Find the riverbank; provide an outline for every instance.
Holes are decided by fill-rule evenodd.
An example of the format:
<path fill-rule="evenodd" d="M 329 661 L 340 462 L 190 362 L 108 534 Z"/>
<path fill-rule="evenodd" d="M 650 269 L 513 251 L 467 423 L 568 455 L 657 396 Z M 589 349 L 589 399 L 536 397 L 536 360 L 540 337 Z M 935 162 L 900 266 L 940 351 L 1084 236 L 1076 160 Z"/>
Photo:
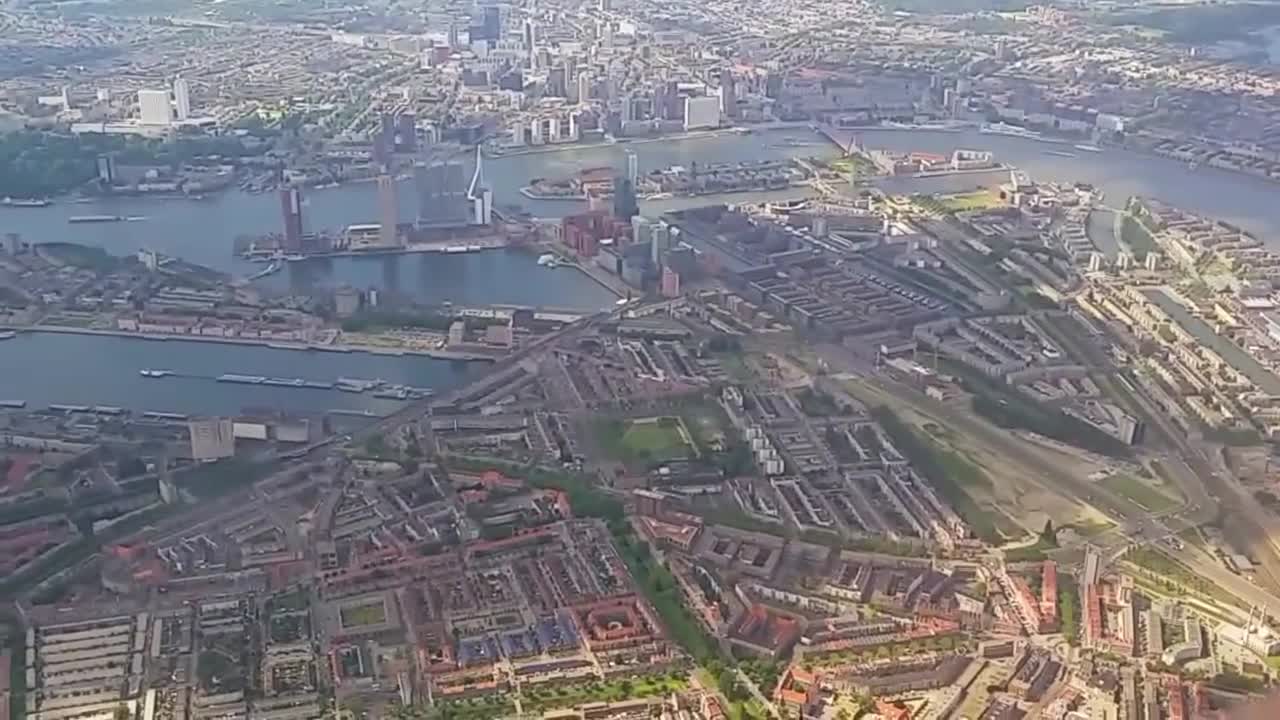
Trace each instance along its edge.
<path fill-rule="evenodd" d="M 35 325 L 27 328 L 17 329 L 16 332 L 50 333 L 117 337 L 158 342 L 198 342 L 233 345 L 264 347 L 280 350 L 315 352 L 356 353 L 394 357 L 416 356 L 444 360 L 470 362 L 490 362 L 498 360 L 498 356 L 441 349 L 437 350 L 382 348 L 367 346 L 330 344 L 326 345 L 252 338 L 205 336 L 131 332 L 118 330 L 82 328 L 48 325 Z"/>

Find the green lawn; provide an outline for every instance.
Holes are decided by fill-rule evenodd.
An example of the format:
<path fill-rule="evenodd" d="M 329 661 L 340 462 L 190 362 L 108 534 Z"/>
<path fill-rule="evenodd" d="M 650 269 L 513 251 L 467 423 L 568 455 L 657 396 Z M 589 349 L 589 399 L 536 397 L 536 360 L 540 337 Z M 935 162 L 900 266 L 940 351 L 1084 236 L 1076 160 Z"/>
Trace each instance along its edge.
<path fill-rule="evenodd" d="M 602 449 L 615 459 L 630 463 L 634 462 L 649 463 L 688 458 L 696 452 L 682 433 L 682 421 L 676 417 L 666 416 L 636 420 L 617 420 L 605 421 L 598 426 L 596 433 Z"/>
<path fill-rule="evenodd" d="M 980 191 L 940 196 L 938 199 L 941 206 L 946 210 L 952 212 L 958 212 L 987 209 L 1004 205 L 997 192 L 985 189 Z"/>
<path fill-rule="evenodd" d="M 380 624 L 386 621 L 386 611 L 384 605 L 381 601 L 348 607 L 340 609 L 340 619 L 342 627 L 349 628 Z"/>
<path fill-rule="evenodd" d="M 1157 513 L 1172 510 L 1180 506 L 1179 500 L 1159 490 L 1138 478 L 1125 474 L 1115 474 L 1099 482 L 1102 486 L 1128 499 L 1149 511 Z"/>

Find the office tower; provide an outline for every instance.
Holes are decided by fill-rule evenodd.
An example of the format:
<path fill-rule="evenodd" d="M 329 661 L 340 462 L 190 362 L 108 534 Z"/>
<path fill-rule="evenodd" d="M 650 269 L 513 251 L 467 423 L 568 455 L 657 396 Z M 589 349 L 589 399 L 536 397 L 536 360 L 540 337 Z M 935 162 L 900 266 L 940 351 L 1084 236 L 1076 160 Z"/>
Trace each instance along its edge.
<path fill-rule="evenodd" d="M 565 68 L 561 67 L 557 67 L 549 70 L 546 83 L 545 94 L 550 97 L 567 97 L 567 72 Z"/>
<path fill-rule="evenodd" d="M 583 72 L 578 75 L 577 80 L 578 95 L 577 100 L 580 104 L 585 104 L 589 102 L 591 97 L 592 83 L 592 77 L 588 72 Z"/>
<path fill-rule="evenodd" d="M 615 180 L 614 195 L 614 216 L 621 220 L 629 221 L 638 214 L 637 200 L 633 184 L 625 177 L 620 177 Z"/>
<path fill-rule="evenodd" d="M 189 421 L 188 426 L 192 459 L 198 462 L 208 462 L 234 456 L 235 448 L 235 441 L 233 423 L 230 418 L 212 418 L 208 419 Z"/>
<path fill-rule="evenodd" d="M 412 113 L 401 113 L 396 120 L 396 152 L 412 153 L 417 151 L 416 116 Z"/>
<path fill-rule="evenodd" d="M 191 107 L 190 100 L 190 90 L 188 82 L 179 75 L 173 82 L 173 93 L 177 121 L 185 121 L 189 119 Z"/>
<path fill-rule="evenodd" d="M 638 157 L 636 153 L 630 149 L 625 152 L 626 160 L 626 176 L 633 188 L 637 186 L 638 178 Z"/>
<path fill-rule="evenodd" d="M 529 57 L 531 65 L 534 61 L 536 49 L 537 37 L 536 25 L 532 19 L 526 19 L 523 24 L 523 42 L 525 50 Z"/>
<path fill-rule="evenodd" d="M 685 98 L 684 125 L 685 130 L 705 129 L 719 127 L 720 121 L 720 104 L 718 99 L 714 97 L 703 96 Z"/>
<path fill-rule="evenodd" d="M 449 49 L 457 49 L 461 47 L 460 38 L 460 32 L 456 24 L 451 24 L 449 28 L 447 41 Z"/>
<path fill-rule="evenodd" d="M 670 226 L 662 220 L 652 224 L 649 229 L 651 250 L 651 259 L 655 267 L 659 267 L 663 266 L 663 254 L 670 249 Z"/>
<path fill-rule="evenodd" d="M 620 109 L 621 121 L 625 123 L 635 120 L 635 105 L 633 97 L 629 94 L 622 96 Z"/>
<path fill-rule="evenodd" d="M 720 75 L 720 96 L 721 112 L 727 117 L 732 119 L 737 117 L 737 103 L 736 86 L 734 78 L 730 70 L 724 68 Z"/>
<path fill-rule="evenodd" d="M 598 0 L 598 10 L 601 12 L 606 12 L 610 11 L 611 7 L 610 0 Z"/>
<path fill-rule="evenodd" d="M 114 184 L 116 177 L 116 163 L 113 155 L 107 154 L 100 154 L 96 160 L 98 180 L 102 185 L 110 186 Z"/>
<path fill-rule="evenodd" d="M 486 39 L 492 41 L 497 41 L 501 39 L 501 19 L 500 8 L 497 6 L 486 6 L 483 11 L 483 20 L 482 27 L 483 33 L 483 38 L 472 38 L 473 40 L 478 39 Z"/>
<path fill-rule="evenodd" d="M 165 90 L 138 90 L 139 115 L 141 124 L 150 125 L 170 125 L 172 121 L 172 111 L 169 92 Z"/>
<path fill-rule="evenodd" d="M 303 222 L 301 191 L 297 188 L 285 188 L 280 191 L 280 196 L 283 224 L 282 249 L 287 252 L 299 252 L 302 248 Z"/>
<path fill-rule="evenodd" d="M 484 179 L 482 154 L 481 147 L 476 145 L 475 169 L 467 193 L 467 199 L 471 204 L 471 225 L 490 225 L 492 218 L 492 190 Z"/>
<path fill-rule="evenodd" d="M 396 193 L 395 179 L 391 175 L 383 174 L 377 178 L 377 191 L 380 215 L 379 245 L 383 247 L 391 247 L 399 245 L 398 234 L 398 199 Z"/>
<path fill-rule="evenodd" d="M 469 223 L 470 211 L 466 198 L 465 170 L 462 164 L 455 161 L 438 161 L 428 164 L 415 165 L 415 184 L 418 197 L 418 224 L 423 227 L 463 225 Z"/>

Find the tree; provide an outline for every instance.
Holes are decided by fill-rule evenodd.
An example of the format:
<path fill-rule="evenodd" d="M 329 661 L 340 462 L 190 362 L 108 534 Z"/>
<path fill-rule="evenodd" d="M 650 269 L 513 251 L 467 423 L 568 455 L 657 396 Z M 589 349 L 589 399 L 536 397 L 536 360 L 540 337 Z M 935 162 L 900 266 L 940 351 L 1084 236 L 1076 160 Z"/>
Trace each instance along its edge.
<path fill-rule="evenodd" d="M 1045 524 L 1040 536 L 1041 541 L 1047 545 L 1054 547 L 1058 546 L 1055 530 L 1051 519 L 1046 519 Z"/>

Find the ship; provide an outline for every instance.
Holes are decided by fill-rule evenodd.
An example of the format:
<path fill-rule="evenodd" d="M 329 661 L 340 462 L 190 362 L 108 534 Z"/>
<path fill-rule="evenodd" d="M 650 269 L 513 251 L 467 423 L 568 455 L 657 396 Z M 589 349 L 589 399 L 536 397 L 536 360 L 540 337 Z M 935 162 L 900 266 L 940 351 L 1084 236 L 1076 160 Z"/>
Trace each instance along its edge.
<path fill-rule="evenodd" d="M 118 215 L 79 215 L 69 217 L 68 222 L 72 224 L 91 223 L 123 222 L 126 218 Z"/>
<path fill-rule="evenodd" d="M 0 408 L 19 409 L 25 408 L 26 404 L 27 404 L 25 400 L 0 400 Z"/>
<path fill-rule="evenodd" d="M 1064 151 L 1052 150 L 1046 150 L 1044 154 L 1060 157 L 1074 158 L 1078 156 L 1074 153 Z"/>
<path fill-rule="evenodd" d="M 0 340 L 9 340 L 13 339 L 17 337 L 17 333 L 12 331 L 0 331 Z"/>
<path fill-rule="evenodd" d="M 548 253 L 542 255 L 538 258 L 537 265 L 550 268 L 557 268 L 562 262 L 553 254 Z"/>
<path fill-rule="evenodd" d="M 1088 152 L 1097 153 L 1103 152 L 1101 148 L 1097 146 L 1089 144 L 1077 144 L 1073 146 L 1079 150 Z"/>
<path fill-rule="evenodd" d="M 373 393 L 373 397 L 384 399 L 407 400 L 409 396 L 409 391 L 403 387 L 397 387 L 377 391 Z"/>
<path fill-rule="evenodd" d="M 228 382 L 248 384 L 264 384 L 268 378 L 260 376 L 250 376 L 235 374 L 222 374 L 215 379 L 220 382 Z"/>
<path fill-rule="evenodd" d="M 139 371 L 141 376 L 149 378 L 161 378 L 169 376 L 173 374 L 173 372 L 168 370 L 144 369 Z"/>
<path fill-rule="evenodd" d="M 2 202 L 4 206 L 24 208 L 34 208 L 47 207 L 52 204 L 50 200 L 44 199 L 28 199 L 5 197 Z"/>
<path fill-rule="evenodd" d="M 1041 137 L 1040 133 L 1021 127 L 1001 122 L 984 124 L 979 128 L 979 132 L 985 134 L 992 134 L 1026 138 L 1027 139 L 1038 139 Z"/>

